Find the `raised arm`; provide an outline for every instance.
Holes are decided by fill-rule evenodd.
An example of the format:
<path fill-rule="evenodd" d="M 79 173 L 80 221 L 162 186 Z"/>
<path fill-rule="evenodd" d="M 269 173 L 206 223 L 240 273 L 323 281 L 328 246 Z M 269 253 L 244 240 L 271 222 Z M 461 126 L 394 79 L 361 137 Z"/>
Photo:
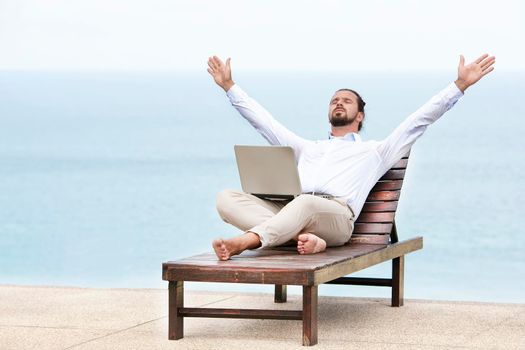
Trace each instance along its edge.
<path fill-rule="evenodd" d="M 232 104 L 245 119 L 272 145 L 276 145 L 291 146 L 294 150 L 297 160 L 306 143 L 310 142 L 298 136 L 289 130 L 272 117 L 270 113 L 252 98 L 247 95 L 240 87 L 233 82 L 229 57 L 224 64 L 217 56 L 209 57 L 208 64 L 208 71 L 215 81 L 226 93 Z"/>
<path fill-rule="evenodd" d="M 383 166 L 385 171 L 398 161 L 402 156 L 406 154 L 417 139 L 423 134 L 427 127 L 438 119 L 455 104 L 464 93 L 466 89 L 476 83 L 484 76 L 489 73 L 494 69 L 495 57 L 484 54 L 473 62 L 467 65 L 464 64 L 464 58 L 461 54 L 458 69 L 458 76 L 456 80 L 422 106 L 402 123 L 385 139 L 380 144 L 378 148 L 378 152 L 383 161 Z"/>

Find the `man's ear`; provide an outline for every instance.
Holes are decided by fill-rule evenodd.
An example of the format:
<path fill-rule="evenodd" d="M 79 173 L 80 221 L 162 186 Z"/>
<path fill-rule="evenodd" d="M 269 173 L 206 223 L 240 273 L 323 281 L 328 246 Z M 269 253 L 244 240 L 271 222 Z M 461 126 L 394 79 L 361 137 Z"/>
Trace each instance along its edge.
<path fill-rule="evenodd" d="M 361 122 L 363 121 L 364 117 L 364 113 L 362 112 L 358 112 L 358 113 L 356 117 L 356 121 Z"/>

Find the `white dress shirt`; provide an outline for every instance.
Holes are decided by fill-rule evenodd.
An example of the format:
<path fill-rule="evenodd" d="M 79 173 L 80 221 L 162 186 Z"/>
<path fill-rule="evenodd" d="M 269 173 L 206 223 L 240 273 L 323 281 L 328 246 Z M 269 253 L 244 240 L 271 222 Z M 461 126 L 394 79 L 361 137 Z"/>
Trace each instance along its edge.
<path fill-rule="evenodd" d="M 348 205 L 357 217 L 361 211 L 370 190 L 382 176 L 387 171 L 408 152 L 413 143 L 421 136 L 428 126 L 435 121 L 454 105 L 463 94 L 454 83 L 452 83 L 403 121 L 388 137 L 381 141 L 362 141 L 360 135 L 355 133 L 348 134 L 343 137 L 331 137 L 326 140 L 313 141 L 304 139 L 289 130 L 271 116 L 269 112 L 248 95 L 237 85 L 232 86 L 227 93 L 231 103 L 246 120 L 272 145 L 291 146 L 294 151 L 303 193 L 322 193 L 345 198 Z"/>

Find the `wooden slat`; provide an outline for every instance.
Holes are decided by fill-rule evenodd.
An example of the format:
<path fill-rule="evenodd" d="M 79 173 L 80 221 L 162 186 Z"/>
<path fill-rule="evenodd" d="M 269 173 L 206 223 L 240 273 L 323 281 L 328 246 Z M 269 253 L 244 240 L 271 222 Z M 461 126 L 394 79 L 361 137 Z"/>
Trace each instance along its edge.
<path fill-rule="evenodd" d="M 398 202 L 396 201 L 392 201 L 390 202 L 366 202 L 362 210 L 362 213 L 369 212 L 394 212 L 397 208 Z"/>
<path fill-rule="evenodd" d="M 407 170 L 389 170 L 381 177 L 379 181 L 388 180 L 400 180 L 404 179 L 405 171 Z"/>
<path fill-rule="evenodd" d="M 407 158 L 403 158 L 393 165 L 391 169 L 406 169 L 408 163 L 408 159 Z"/>
<path fill-rule="evenodd" d="M 357 217 L 356 223 L 392 223 L 394 219 L 395 213 L 393 212 L 374 212 L 370 213 L 366 212 L 367 213 L 361 213 L 358 218 Z"/>
<path fill-rule="evenodd" d="M 388 278 L 372 278 L 350 277 L 341 277 L 334 280 L 326 282 L 326 284 L 352 285 L 380 286 L 389 287 L 393 286 L 392 279 Z"/>
<path fill-rule="evenodd" d="M 179 315 L 186 317 L 197 317 L 220 318 L 237 318 L 260 319 L 270 319 L 293 320 L 302 320 L 302 311 L 288 310 L 278 310 L 256 309 L 238 309 L 216 308 L 183 308 L 179 310 Z"/>
<path fill-rule="evenodd" d="M 398 200 L 400 196 L 400 191 L 380 191 L 376 192 L 371 192 L 368 196 L 367 201 L 391 201 Z"/>
<path fill-rule="evenodd" d="M 403 180 L 388 180 L 386 181 L 381 181 L 377 183 L 376 184 L 372 189 L 371 192 L 380 191 L 384 191 L 399 190 L 402 188 Z"/>
<path fill-rule="evenodd" d="M 351 236 L 350 243 L 353 244 L 372 244 L 385 245 L 389 243 L 389 235 L 383 234 L 354 234 Z"/>
<path fill-rule="evenodd" d="M 359 234 L 390 234 L 390 233 L 392 229 L 392 223 L 383 224 L 379 224 L 373 223 L 372 224 L 368 223 L 362 224 L 364 223 L 356 223 L 354 227 L 354 233 Z"/>
<path fill-rule="evenodd" d="M 190 266 L 178 266 L 174 268 L 167 268 L 163 274 L 163 279 L 168 280 L 200 281 L 205 282 L 251 283 L 264 284 L 275 284 L 306 285 L 311 284 L 310 276 L 307 270 L 300 271 L 283 268 L 278 270 L 273 268 L 264 268 L 264 264 L 260 264 L 259 267 L 255 266 L 247 268 L 220 268 L 220 266 L 198 267 L 198 265 Z M 281 266 L 287 266 L 286 262 L 282 262 Z M 252 266 L 255 262 L 250 262 Z"/>

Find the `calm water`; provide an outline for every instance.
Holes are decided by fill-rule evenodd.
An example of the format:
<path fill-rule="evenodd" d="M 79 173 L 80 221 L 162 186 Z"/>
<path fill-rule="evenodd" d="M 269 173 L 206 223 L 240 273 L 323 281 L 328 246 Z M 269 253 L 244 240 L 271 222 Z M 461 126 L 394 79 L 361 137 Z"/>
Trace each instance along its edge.
<path fill-rule="evenodd" d="M 264 140 L 243 121 L 205 71 L 190 73 L 49 73 L 2 72 L 0 76 L 0 284 L 33 284 L 102 287 L 166 287 L 161 278 L 161 262 L 209 250 L 211 240 L 218 235 L 233 235 L 237 231 L 220 221 L 214 209 L 214 196 L 221 188 L 239 188 L 232 144 L 264 144 Z M 424 235 L 424 249 L 407 257 L 405 297 L 525 303 L 525 254 L 523 209 L 525 205 L 524 111 L 525 73 L 503 73 L 496 71 L 474 88 L 415 144 L 397 216 L 400 238 Z M 454 71 L 407 73 L 321 73 L 237 72 L 236 81 L 293 131 L 312 140 L 328 136 L 327 105 L 332 92 L 339 87 L 351 87 L 362 93 L 368 106 L 363 138 L 381 139 L 408 115 L 454 78 Z M 326 295 L 388 296 L 388 290 L 360 287 L 322 286 L 319 293 Z M 272 291 L 270 286 L 189 284 L 189 288 L 258 291 Z M 389 272 L 389 265 L 382 265 L 359 275 L 381 276 Z"/>

